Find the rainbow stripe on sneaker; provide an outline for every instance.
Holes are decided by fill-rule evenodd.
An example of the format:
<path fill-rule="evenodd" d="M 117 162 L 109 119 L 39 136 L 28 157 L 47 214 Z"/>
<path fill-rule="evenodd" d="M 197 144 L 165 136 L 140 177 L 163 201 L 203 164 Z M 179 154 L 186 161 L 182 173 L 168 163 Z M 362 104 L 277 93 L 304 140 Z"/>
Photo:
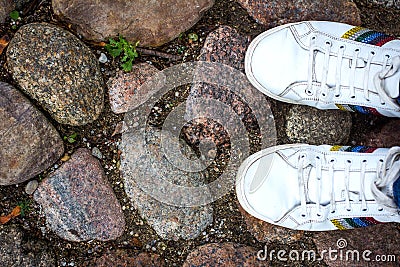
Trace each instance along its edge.
<path fill-rule="evenodd" d="M 376 225 L 378 224 L 382 224 L 383 223 L 376 220 L 372 217 L 360 217 L 358 218 L 347 218 L 335 219 L 331 220 L 332 224 L 338 229 L 341 230 L 345 230 L 350 229 L 359 228 Z"/>
<path fill-rule="evenodd" d="M 336 151 L 349 152 L 366 153 L 370 153 L 374 152 L 377 148 L 366 146 L 332 146 L 330 150 L 331 151 Z"/>
<path fill-rule="evenodd" d="M 372 217 L 356 217 L 354 218 L 347 218 L 335 219 L 331 220 L 332 224 L 338 229 L 340 230 L 344 230 L 365 227 L 383 223 L 378 221 Z M 330 150 L 331 151 L 353 152 L 360 153 L 372 153 L 378 148 L 366 146 L 332 146 Z"/>
<path fill-rule="evenodd" d="M 378 46 L 380 47 L 389 42 L 396 39 L 394 36 L 387 35 L 387 34 L 371 30 L 361 27 L 356 26 L 358 27 L 354 27 L 343 34 L 342 38 L 364 43 L 373 45 Z"/>
<path fill-rule="evenodd" d="M 375 31 L 361 27 L 357 26 L 352 28 L 343 34 L 341 38 L 348 39 L 354 41 L 372 45 L 379 46 L 380 47 L 389 42 L 396 39 L 395 37 L 387 34 Z M 374 108 L 369 107 L 354 105 L 350 105 L 336 104 L 337 108 L 341 110 L 354 112 L 358 112 L 364 114 L 370 114 L 379 116 L 383 116 Z M 400 98 L 398 98 L 397 101 L 400 105 Z"/>

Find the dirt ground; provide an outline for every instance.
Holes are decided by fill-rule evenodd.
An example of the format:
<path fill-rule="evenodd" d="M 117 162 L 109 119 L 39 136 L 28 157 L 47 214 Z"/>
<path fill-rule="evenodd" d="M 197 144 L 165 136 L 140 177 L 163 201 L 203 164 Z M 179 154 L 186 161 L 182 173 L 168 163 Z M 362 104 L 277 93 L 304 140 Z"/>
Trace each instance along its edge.
<path fill-rule="evenodd" d="M 89 242 L 75 243 L 62 240 L 51 232 L 43 231 L 45 224 L 45 219 L 39 214 L 40 208 L 35 203 L 31 197 L 24 193 L 25 183 L 17 185 L 0 187 L 0 215 L 7 214 L 12 208 L 21 203 L 27 204 L 30 208 L 25 215 L 16 218 L 10 223 L 19 226 L 23 233 L 23 246 L 28 251 L 34 251 L 39 246 L 46 245 L 54 249 L 58 264 L 67 266 L 72 263 L 76 266 L 83 266 L 93 259 L 102 255 L 105 251 L 120 248 L 126 249 L 131 256 L 144 251 L 158 253 L 166 262 L 168 266 L 180 266 L 190 251 L 200 245 L 215 242 L 233 242 L 252 246 L 256 248 L 263 248 L 264 244 L 259 242 L 246 231 L 246 227 L 236 204 L 236 198 L 234 192 L 215 202 L 214 207 L 214 222 L 197 239 L 177 242 L 160 239 L 155 233 L 138 215 L 135 211 L 130 209 L 131 205 L 123 189 L 123 183 L 119 176 L 119 171 L 111 167 L 117 165 L 119 158 L 118 147 L 117 143 L 122 135 L 112 135 L 118 122 L 123 121 L 123 116 L 112 113 L 108 103 L 105 109 L 99 120 L 82 127 L 73 127 L 59 124 L 44 112 L 48 118 L 56 127 L 62 137 L 77 133 L 77 141 L 72 144 L 65 142 L 65 150 L 69 155 L 79 147 L 86 147 L 89 142 L 92 147 L 97 146 L 103 153 L 102 165 L 122 206 L 128 207 L 124 212 L 127 224 L 126 231 L 122 237 L 112 242 Z M 236 29 L 241 33 L 254 37 L 266 29 L 258 24 L 234 0 L 216 0 L 215 6 L 205 14 L 203 18 L 191 29 L 175 40 L 157 49 L 172 54 L 178 54 L 183 50 L 187 55 L 183 61 L 196 60 L 206 36 L 220 25 L 228 25 Z M 395 35 L 400 37 L 400 10 L 383 8 L 375 5 L 368 4 L 368 0 L 354 0 L 361 11 L 363 26 Z M 10 20 L 5 24 L 0 26 L 0 37 L 6 34 L 12 37 L 18 28 L 27 23 L 44 21 L 53 23 L 65 28 L 69 26 L 59 22 L 52 12 L 49 0 L 45 0 L 30 9 L 14 27 Z M 351 140 L 356 142 L 361 141 L 364 135 L 372 130 L 371 117 L 352 113 L 353 119 L 353 128 Z M 278 143 L 284 143 L 286 138 L 278 126 L 283 124 L 284 113 L 288 105 L 272 101 L 272 106 L 278 129 Z M 159 70 L 181 62 L 172 62 L 167 59 L 143 55 L 136 61 L 140 62 L 151 61 Z M 101 66 L 105 82 L 114 75 L 118 67 L 118 62 L 113 61 Z M 0 80 L 16 85 L 5 67 L 5 52 L 0 57 Z M 298 242 L 290 245 L 291 249 L 306 247 L 310 249 L 315 248 L 311 238 L 311 234 L 306 234 L 304 238 Z M 296 262 L 285 264 L 300 266 L 317 266 L 323 263 Z M 86 42 L 88 46 L 92 48 L 94 54 L 98 55 L 102 52 L 106 53 L 103 49 Z M 199 36 L 199 41 L 190 43 L 187 35 L 194 32 Z M 383 118 L 374 118 L 375 122 L 373 127 L 378 127 L 388 120 Z M 269 245 L 271 249 L 285 248 L 286 245 L 276 243 Z M 43 173 L 36 178 L 40 181 L 47 173 Z M 276 267 L 283 263 L 276 262 Z M 104 95 L 107 102 L 108 96 Z"/>

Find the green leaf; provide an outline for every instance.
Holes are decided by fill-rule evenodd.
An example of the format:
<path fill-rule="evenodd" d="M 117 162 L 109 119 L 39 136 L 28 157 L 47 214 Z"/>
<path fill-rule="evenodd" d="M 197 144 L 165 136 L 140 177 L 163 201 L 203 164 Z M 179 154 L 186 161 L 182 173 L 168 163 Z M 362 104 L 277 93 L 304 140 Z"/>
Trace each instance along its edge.
<path fill-rule="evenodd" d="M 17 10 L 13 10 L 15 11 L 12 11 L 9 15 L 11 19 L 15 21 L 18 20 L 18 19 L 20 16 L 18 11 Z"/>
<path fill-rule="evenodd" d="M 120 48 L 113 48 L 115 49 L 111 49 L 109 52 L 112 57 L 117 57 L 121 55 L 122 51 L 122 49 Z"/>
<path fill-rule="evenodd" d="M 133 60 L 131 59 L 129 60 L 123 64 L 121 65 L 124 71 L 127 72 L 131 71 L 132 70 Z"/>
<path fill-rule="evenodd" d="M 78 133 L 74 133 L 69 136 L 64 136 L 64 141 L 67 141 L 72 144 L 72 143 L 76 142 L 77 134 Z"/>
<path fill-rule="evenodd" d="M 189 35 L 188 33 L 188 38 L 193 41 L 195 42 L 198 41 L 199 38 L 197 34 L 195 33 L 190 33 Z"/>

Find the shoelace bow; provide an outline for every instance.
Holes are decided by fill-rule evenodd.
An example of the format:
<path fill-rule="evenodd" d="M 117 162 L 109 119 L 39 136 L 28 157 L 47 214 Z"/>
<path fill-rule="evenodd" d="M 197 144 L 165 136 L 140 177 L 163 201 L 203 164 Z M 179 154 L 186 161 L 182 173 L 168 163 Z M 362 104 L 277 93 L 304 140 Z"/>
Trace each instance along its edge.
<path fill-rule="evenodd" d="M 375 197 L 378 204 L 383 206 L 388 210 L 392 212 L 397 212 L 398 208 L 393 199 L 381 190 L 391 186 L 400 175 L 400 147 L 395 147 L 390 149 L 385 160 L 378 161 L 377 171 L 376 172 L 377 178 L 371 186 L 372 193 Z M 305 183 L 306 182 L 306 178 L 304 174 L 304 170 L 309 164 L 306 165 L 307 157 L 303 155 L 299 158 L 298 175 L 299 187 L 301 200 L 302 216 L 307 217 L 307 204 L 308 188 Z M 316 202 L 317 210 L 317 216 L 322 216 L 322 206 L 320 203 L 320 197 L 322 182 L 322 160 L 317 156 L 315 160 L 316 178 L 317 198 Z M 330 212 L 334 213 L 336 211 L 335 188 L 335 181 L 334 176 L 336 160 L 331 160 L 329 163 L 328 173 L 331 182 L 330 195 Z M 359 199 L 361 202 L 361 210 L 366 211 L 367 209 L 367 201 L 365 195 L 365 177 L 367 161 L 365 160 L 361 162 L 360 180 L 359 178 L 360 186 Z M 351 161 L 346 161 L 344 173 L 345 177 L 345 201 L 347 210 L 351 212 L 351 203 L 349 185 Z M 378 209 L 383 211 L 383 208 Z"/>
<path fill-rule="evenodd" d="M 400 56 L 393 57 L 389 64 L 390 56 L 385 56 L 384 62 L 382 66 L 382 70 L 374 75 L 373 80 L 377 94 L 378 93 L 382 105 L 388 103 L 397 109 L 399 107 L 394 100 L 388 95 L 384 88 L 384 80 L 392 76 L 400 70 Z M 329 88 L 327 81 L 332 45 L 330 41 L 325 41 L 325 51 L 320 51 L 321 49 L 316 47 L 316 37 L 312 37 L 311 40 L 309 55 L 308 82 L 307 91 L 311 93 L 312 84 L 315 79 L 313 76 L 314 74 L 315 57 L 314 53 L 317 51 L 324 53 L 324 61 L 322 73 L 321 88 L 322 97 L 326 95 Z M 335 89 L 334 93 L 337 98 L 341 93 L 341 70 L 344 57 L 345 46 L 340 46 L 337 55 L 337 61 L 335 77 Z M 360 49 L 355 49 L 353 54 L 351 67 L 350 70 L 350 79 L 349 83 L 350 95 L 351 98 L 355 98 L 355 81 L 357 62 L 359 58 Z M 363 85 L 364 99 L 369 100 L 370 91 L 368 88 L 368 84 L 370 77 L 370 69 L 372 61 L 376 53 L 371 52 L 368 57 L 364 72 Z"/>

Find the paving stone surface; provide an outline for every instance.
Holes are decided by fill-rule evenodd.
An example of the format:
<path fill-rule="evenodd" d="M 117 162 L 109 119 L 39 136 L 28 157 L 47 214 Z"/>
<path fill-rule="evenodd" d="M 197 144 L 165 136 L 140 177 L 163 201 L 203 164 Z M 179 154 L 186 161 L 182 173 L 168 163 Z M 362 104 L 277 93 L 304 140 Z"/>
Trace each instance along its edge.
<path fill-rule="evenodd" d="M 61 137 L 53 126 L 37 108 L 33 106 L 29 100 L 20 92 L 9 84 L 0 82 L 0 181 L 0 185 L 8 185 L 20 183 L 30 179 L 44 171 L 59 159 L 62 155 L 64 151 L 63 143 Z"/>
<path fill-rule="evenodd" d="M 243 217 L 245 221 L 248 231 L 260 242 L 268 242 L 268 243 L 277 241 L 283 244 L 289 244 L 293 242 L 299 241 L 304 235 L 304 231 L 297 231 L 267 223 L 252 216 L 248 213 L 240 206 L 239 202 L 237 202 L 238 207 L 239 205 L 239 210 Z"/>
<path fill-rule="evenodd" d="M 257 22 L 264 25 L 268 28 L 283 24 L 307 20 L 321 20 L 342 22 L 354 25 L 361 25 L 360 12 L 353 1 L 345 0 L 332 1 L 326 0 L 317 1 L 309 0 L 237 0 Z"/>
<path fill-rule="evenodd" d="M 110 185 L 99 161 L 91 155 L 89 150 L 81 148 L 72 155 L 70 160 L 66 162 L 58 169 L 43 181 L 34 194 L 34 198 L 42 207 L 46 220 L 47 226 L 59 236 L 64 239 L 71 241 L 85 241 L 93 239 L 104 241 L 112 240 L 117 238 L 124 232 L 125 222 L 121 207 Z"/>
<path fill-rule="evenodd" d="M 119 249 L 119 250 L 108 252 L 99 258 L 92 262 L 87 265 L 87 267 L 109 267 L 113 266 L 124 267 L 159 267 L 166 266 L 164 261 L 160 257 L 159 255 L 151 253 L 147 253 L 143 252 L 138 254 L 139 253 L 128 253 L 127 251 Z"/>
<path fill-rule="evenodd" d="M 332 252 L 330 257 L 329 253 L 325 253 L 324 261 L 329 266 L 335 267 L 360 266 L 398 266 L 400 246 L 400 233 L 398 227 L 394 224 L 389 223 L 363 228 L 341 231 L 320 232 L 313 235 L 313 239 L 321 256 L 322 251 L 336 250 L 336 252 Z"/>
<path fill-rule="evenodd" d="M 207 205 L 196 207 L 187 207 L 178 205 L 174 205 L 173 200 L 180 200 L 181 196 L 169 193 L 168 197 L 173 202 L 169 204 L 157 198 L 158 194 L 153 195 L 151 191 L 146 191 L 146 184 L 137 183 L 144 180 L 158 184 L 159 180 L 165 181 L 173 185 L 182 186 L 200 186 L 204 184 L 206 178 L 204 173 L 198 172 L 189 172 L 180 169 L 170 162 L 162 150 L 160 132 L 150 130 L 147 134 L 139 126 L 135 128 L 136 123 L 128 124 L 130 131 L 124 134 L 120 148 L 122 152 L 121 167 L 122 176 L 125 183 L 125 191 L 132 201 L 134 206 L 146 221 L 157 233 L 161 238 L 174 240 L 183 239 L 193 239 L 200 235 L 203 230 L 213 221 L 213 210 L 211 205 Z M 193 156 L 193 151 L 186 145 L 182 143 L 184 149 L 188 156 Z M 131 114 L 132 119 L 141 116 L 139 111 L 137 115 Z M 158 187 L 164 190 L 163 185 L 159 183 Z"/>
<path fill-rule="evenodd" d="M 147 91 L 143 89 L 154 89 L 152 88 L 141 86 L 149 79 L 159 72 L 157 68 L 147 63 L 140 63 L 134 65 L 131 72 L 127 73 L 122 71 L 118 72 L 116 76 L 110 79 L 107 83 L 109 94 L 111 108 L 114 113 L 125 113 L 136 108 L 145 102 L 154 91 L 151 90 Z M 163 86 L 160 83 L 159 86 Z"/>
<path fill-rule="evenodd" d="M 0 23 L 4 23 L 7 18 L 9 17 L 9 13 L 14 9 L 14 4 L 12 0 L 0 0 Z"/>
<path fill-rule="evenodd" d="M 53 250 L 45 242 L 41 241 L 33 242 L 35 241 L 24 241 L 24 234 L 19 227 L 12 225 L 6 225 L 4 226 L 0 225 L 0 260 L 1 266 L 8 267 L 56 267 L 56 259 Z M 29 247 L 29 250 L 25 249 Z"/>
<path fill-rule="evenodd" d="M 347 143 L 349 138 L 352 125 L 351 113 L 338 110 L 320 110 L 306 106 L 294 105 L 291 106 L 287 115 L 285 129 L 288 139 L 293 143 L 303 143 L 319 145 L 325 144 L 338 145 Z"/>
<path fill-rule="evenodd" d="M 13 78 L 25 93 L 37 101 L 57 122 L 75 126 L 84 125 L 97 119 L 103 108 L 103 80 L 97 59 L 86 45 L 71 33 L 59 27 L 46 23 L 32 23 L 24 26 L 19 29 L 11 41 L 7 50 L 7 64 Z"/>
<path fill-rule="evenodd" d="M 386 7 L 390 8 L 391 7 L 395 8 L 400 9 L 400 1 L 398 0 L 368 0 L 368 2 L 372 2 L 371 3 L 380 5 Z"/>
<path fill-rule="evenodd" d="M 183 266 L 186 267 L 196 267 L 205 266 L 209 267 L 214 266 L 221 266 L 232 267 L 241 266 L 245 267 L 260 266 L 271 266 L 266 262 L 257 260 L 257 250 L 251 247 L 238 244 L 230 243 L 211 243 L 199 247 L 191 252 L 188 256 Z"/>
<path fill-rule="evenodd" d="M 253 135 L 250 139 L 251 144 L 258 146 L 258 149 L 273 145 L 276 140 L 275 125 L 270 107 L 263 94 L 256 90 L 248 81 L 243 73 L 244 69 L 244 60 L 247 47 L 250 42 L 250 37 L 239 34 L 235 29 L 228 26 L 222 26 L 209 34 L 200 53 L 199 60 L 216 64 L 214 72 L 221 71 L 210 82 L 206 77 L 208 73 L 206 68 L 200 68 L 197 74 L 202 80 L 204 76 L 205 83 L 196 84 L 192 86 L 186 105 L 187 118 L 201 118 L 189 122 L 183 130 L 185 137 L 189 144 L 194 145 L 205 139 L 211 139 L 218 146 L 231 144 L 235 141 L 232 138 L 233 134 L 244 128 Z M 198 99 L 209 101 L 216 101 L 206 106 L 197 104 Z M 242 124 L 238 124 L 234 119 L 239 118 Z M 233 85 L 228 89 L 229 82 Z M 232 110 L 226 111 L 227 106 Z M 208 118 L 203 117 L 204 112 Z M 224 118 L 218 121 L 216 118 Z M 219 63 L 223 66 L 219 68 Z"/>
<path fill-rule="evenodd" d="M 194 25 L 199 20 L 203 13 L 207 10 L 214 4 L 214 0 L 203 0 L 181 1 L 176 0 L 160 1 L 153 1 L 141 0 L 131 1 L 123 0 L 119 1 L 107 0 L 75 0 L 71 1 L 53 0 L 52 3 L 54 13 L 77 27 L 78 33 L 87 39 L 101 41 L 120 35 L 124 36 L 128 41 L 133 42 L 140 41 L 140 45 L 145 46 L 159 46 L 171 40 Z"/>
<path fill-rule="evenodd" d="M 365 137 L 365 145 L 375 147 L 385 147 L 389 148 L 393 146 L 400 146 L 400 138 L 398 134 L 397 134 L 400 130 L 400 120 L 398 119 L 393 119 L 395 120 L 391 120 L 384 125 L 379 129 L 377 129 L 369 134 Z"/>

